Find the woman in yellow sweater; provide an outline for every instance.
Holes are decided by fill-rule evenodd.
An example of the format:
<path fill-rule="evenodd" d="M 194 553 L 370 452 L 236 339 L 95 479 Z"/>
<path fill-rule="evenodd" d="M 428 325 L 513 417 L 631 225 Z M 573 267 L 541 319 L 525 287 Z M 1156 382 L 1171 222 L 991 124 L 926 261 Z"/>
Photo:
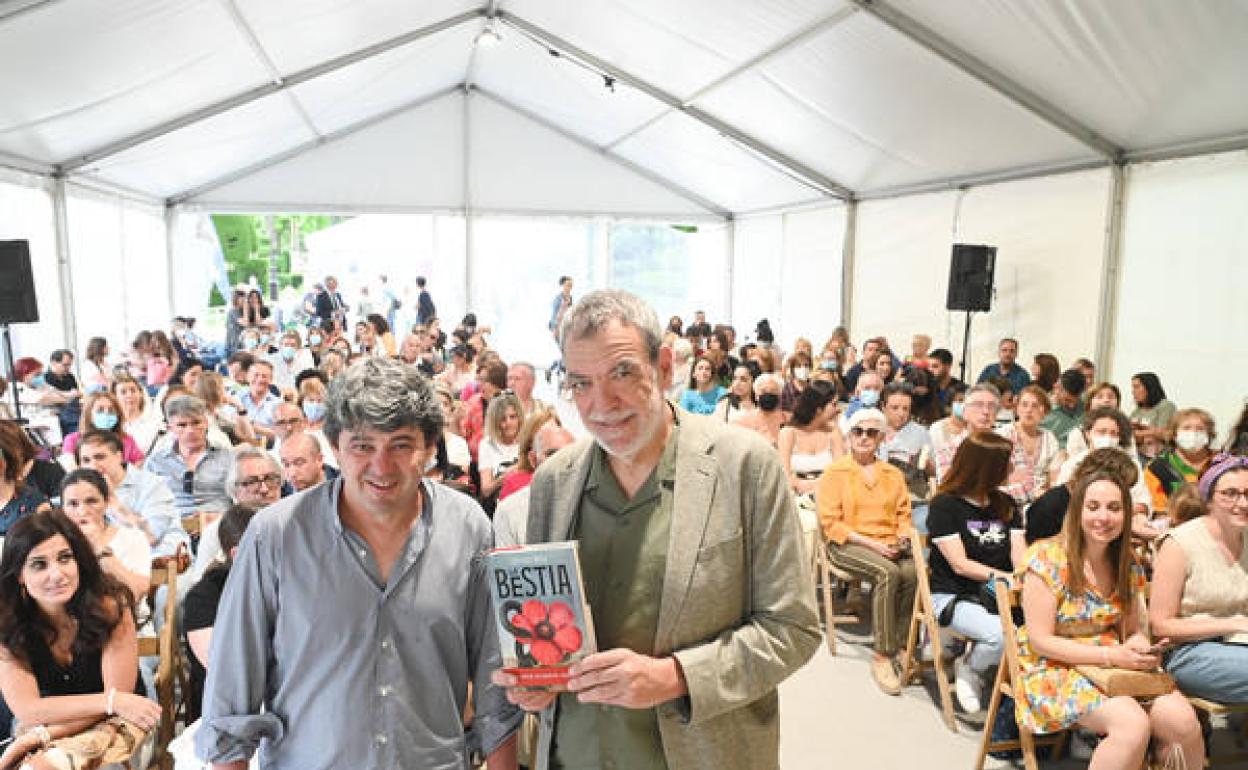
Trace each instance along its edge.
<path fill-rule="evenodd" d="M 830 562 L 840 569 L 873 585 L 874 658 L 871 672 L 881 690 L 897 696 L 901 689 L 895 660 L 913 607 L 916 584 L 916 575 L 908 538 L 911 521 L 910 497 L 901 471 L 876 456 L 887 422 L 878 409 L 866 408 L 854 412 L 847 425 L 850 453 L 829 463 L 820 479 L 816 494 L 820 522 Z"/>

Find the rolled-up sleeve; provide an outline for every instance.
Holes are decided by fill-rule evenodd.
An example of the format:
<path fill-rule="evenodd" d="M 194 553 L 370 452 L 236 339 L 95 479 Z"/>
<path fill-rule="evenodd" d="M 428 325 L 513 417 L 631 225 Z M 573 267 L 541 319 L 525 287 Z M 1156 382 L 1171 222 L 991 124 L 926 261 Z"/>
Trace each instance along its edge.
<path fill-rule="evenodd" d="M 191 539 L 182 526 L 180 518 L 177 514 L 173 493 L 162 480 L 154 478 L 145 491 L 142 502 L 142 508 L 139 512 L 148 522 L 153 534 L 157 541 L 153 546 L 153 555 L 158 556 L 171 556 L 177 552 L 179 545 L 185 545 L 189 551 Z"/>
<path fill-rule="evenodd" d="M 215 623 L 205 687 L 202 722 L 195 741 L 196 754 L 205 762 L 226 762 L 249 759 L 257 750 L 262 739 L 279 741 L 285 729 L 277 715 L 271 712 L 262 713 L 273 658 L 272 639 L 277 607 L 277 570 L 261 528 L 253 526 L 244 536 L 224 591 Z"/>
<path fill-rule="evenodd" d="M 487 580 L 484 551 L 473 557 L 471 583 L 465 617 L 467 622 L 465 635 L 468 645 L 470 672 L 473 684 L 473 698 L 474 716 L 469 740 L 470 748 L 479 749 L 486 757 L 499 748 L 519 727 L 523 718 L 523 712 L 507 700 L 504 689 L 493 684 L 490 679 L 492 672 L 502 666 Z"/>

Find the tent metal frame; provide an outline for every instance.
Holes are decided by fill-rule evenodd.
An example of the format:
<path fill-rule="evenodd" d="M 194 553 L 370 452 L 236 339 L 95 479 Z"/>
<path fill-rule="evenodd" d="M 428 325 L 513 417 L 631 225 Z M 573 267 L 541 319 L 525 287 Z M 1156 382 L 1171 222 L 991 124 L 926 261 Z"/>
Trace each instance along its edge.
<path fill-rule="evenodd" d="M 544 45 L 582 62 L 622 84 L 626 84 L 677 111 L 681 112 L 774 163 L 802 183 L 829 197 L 847 200 L 853 198 L 853 191 L 775 148 L 753 137 L 736 127 L 694 106 L 685 104 L 683 100 L 660 87 L 590 53 L 572 43 L 521 17 L 504 10 L 498 12 L 498 18 L 512 28 L 535 39 Z"/>

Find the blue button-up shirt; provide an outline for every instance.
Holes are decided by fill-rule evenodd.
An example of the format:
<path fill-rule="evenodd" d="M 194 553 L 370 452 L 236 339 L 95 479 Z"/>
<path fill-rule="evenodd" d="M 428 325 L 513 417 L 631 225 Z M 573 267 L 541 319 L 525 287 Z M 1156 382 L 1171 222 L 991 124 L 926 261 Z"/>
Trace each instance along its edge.
<path fill-rule="evenodd" d="M 178 451 L 176 442 L 170 442 L 167 446 L 152 453 L 145 463 L 145 470 L 162 477 L 172 493 L 179 517 L 185 517 L 201 511 L 224 513 L 228 508 L 231 501 L 225 487 L 226 477 L 233 459 L 229 450 L 209 445 L 193 469 L 189 468 Z M 188 470 L 191 474 L 188 480 Z"/>
<path fill-rule="evenodd" d="M 196 752 L 206 762 L 246 760 L 259 748 L 262 767 L 274 770 L 314 770 L 334 768 L 420 768 L 424 770 L 467 770 L 472 747 L 491 754 L 518 728 L 522 715 L 488 677 L 501 663 L 483 556 L 493 543 L 490 523 L 474 500 L 441 485 L 424 482 L 424 505 L 387 580 L 383 581 L 374 555 L 361 537 L 343 526 L 337 511 L 343 481 L 337 479 L 280 501 L 258 513 L 241 542 L 217 615 Z M 465 734 L 462 720 L 471 681 L 475 714 L 471 736 Z"/>
<path fill-rule="evenodd" d="M 265 396 L 258 404 L 253 398 L 251 391 L 247 390 L 240 396 L 240 400 L 246 410 L 247 415 L 252 423 L 268 427 L 273 427 L 275 420 L 275 410 L 284 400 L 270 392 L 266 392 Z"/>
<path fill-rule="evenodd" d="M 155 542 L 152 546 L 152 557 L 175 555 L 179 545 L 185 545 L 190 550 L 190 537 L 182 526 L 170 485 L 160 476 L 137 467 L 130 466 L 116 492 L 121 501 L 143 517 Z"/>

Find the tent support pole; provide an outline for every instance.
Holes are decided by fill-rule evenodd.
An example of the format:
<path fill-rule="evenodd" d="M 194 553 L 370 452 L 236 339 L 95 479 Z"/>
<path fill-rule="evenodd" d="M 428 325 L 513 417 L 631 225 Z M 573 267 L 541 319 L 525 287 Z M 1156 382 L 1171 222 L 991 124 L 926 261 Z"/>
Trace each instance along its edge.
<path fill-rule="evenodd" d="M 726 254 L 724 292 L 724 317 L 728 318 L 730 323 L 737 324 L 734 314 L 735 251 L 735 222 L 730 218 L 726 223 L 726 239 L 725 250 Z"/>
<path fill-rule="evenodd" d="M 1124 204 L 1127 181 L 1124 164 L 1115 164 L 1111 169 L 1111 182 L 1106 219 L 1106 230 L 1096 336 L 1095 363 L 1100 381 L 1107 381 L 1112 373 L 1112 357 L 1114 352 L 1118 309 L 1118 293 L 1120 278 L 1121 243 L 1124 218 Z"/>
<path fill-rule="evenodd" d="M 858 206 L 858 201 L 851 200 L 846 204 L 845 221 L 845 228 L 842 247 L 841 306 L 840 325 L 849 331 L 852 317 L 854 294 L 854 279 L 856 248 L 856 221 Z"/>
<path fill-rule="evenodd" d="M 55 177 L 54 190 L 54 213 L 58 276 L 61 295 L 61 321 L 65 346 L 72 351 L 78 351 L 75 302 L 70 255 L 70 244 L 67 208 L 67 187 L 65 177 L 59 174 Z"/>
<path fill-rule="evenodd" d="M 465 224 L 464 295 L 464 313 L 472 311 L 474 259 L 475 251 L 473 217 L 472 180 L 471 103 L 472 92 L 464 88 L 462 99 L 463 189 L 463 204 Z"/>
<path fill-rule="evenodd" d="M 173 277 L 175 262 L 174 250 L 175 236 L 176 207 L 168 204 L 165 209 L 164 217 L 166 232 L 166 292 L 170 317 L 176 315 L 174 281 Z"/>

